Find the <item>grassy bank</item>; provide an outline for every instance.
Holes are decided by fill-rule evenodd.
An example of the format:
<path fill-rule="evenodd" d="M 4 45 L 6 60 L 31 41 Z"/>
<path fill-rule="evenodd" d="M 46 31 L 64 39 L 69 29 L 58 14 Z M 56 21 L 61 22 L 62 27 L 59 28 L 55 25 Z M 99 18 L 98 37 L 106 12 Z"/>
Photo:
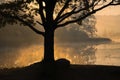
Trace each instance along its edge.
<path fill-rule="evenodd" d="M 0 80 L 120 80 L 120 67 L 114 66 L 110 66 L 94 65 L 72 65 L 72 64 L 68 66 L 65 66 L 65 64 L 60 64 L 54 67 L 54 71 L 50 71 L 50 68 L 48 68 L 48 69 L 44 67 L 42 63 L 36 63 L 34 64 L 33 64 L 29 66 L 21 68 L 5 69 L 1 69 L 0 72 Z"/>

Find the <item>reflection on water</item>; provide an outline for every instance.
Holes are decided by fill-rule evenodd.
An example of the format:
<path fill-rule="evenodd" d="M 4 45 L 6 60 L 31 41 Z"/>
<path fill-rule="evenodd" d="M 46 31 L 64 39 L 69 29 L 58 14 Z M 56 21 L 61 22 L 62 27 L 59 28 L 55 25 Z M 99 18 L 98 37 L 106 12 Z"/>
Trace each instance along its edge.
<path fill-rule="evenodd" d="M 19 67 L 26 66 L 36 62 L 36 61 L 40 61 L 43 57 L 43 47 L 42 46 L 38 46 L 34 45 L 35 46 L 25 47 L 21 47 L 23 48 L 17 47 L 18 48 L 13 47 L 15 48 L 12 48 L 8 47 L 10 48 L 0 49 L 0 68 L 4 68 Z"/>
<path fill-rule="evenodd" d="M 101 44 L 100 45 L 79 43 L 75 43 L 71 44 L 63 44 L 55 45 L 55 59 L 61 58 L 65 58 L 69 60 L 73 64 L 94 64 L 109 65 L 113 65 L 120 66 L 120 43 Z M 9 67 L 7 68 L 14 67 L 19 67 L 26 66 L 38 61 L 42 60 L 43 56 L 43 46 L 41 45 L 32 45 L 34 46 L 25 47 L 17 48 L 19 47 L 14 48 L 16 47 L 9 48 L 11 47 L 2 48 L 1 46 L 0 51 L 0 68 L 5 67 Z"/>
<path fill-rule="evenodd" d="M 97 49 L 96 50 L 95 45 L 91 44 L 67 44 L 65 45 L 57 45 L 55 49 L 55 53 L 56 59 L 61 58 L 65 58 L 69 59 L 72 64 L 94 64 L 96 60 L 95 53 L 95 52 Z"/>
<path fill-rule="evenodd" d="M 97 46 L 98 50 L 97 48 L 96 55 L 96 59 L 97 57 L 96 62 L 95 64 L 103 64 L 112 65 L 116 65 L 120 66 L 120 43 L 113 43 L 109 44 L 102 44 Z"/>

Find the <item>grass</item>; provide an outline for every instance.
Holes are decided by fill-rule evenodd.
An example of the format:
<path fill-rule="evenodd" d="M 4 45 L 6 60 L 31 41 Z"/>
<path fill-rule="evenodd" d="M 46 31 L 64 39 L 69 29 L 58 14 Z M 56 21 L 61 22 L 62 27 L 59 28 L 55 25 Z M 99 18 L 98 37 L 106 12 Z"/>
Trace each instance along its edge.
<path fill-rule="evenodd" d="M 5 69 L 1 69 L 0 72 L 0 80 L 120 80 L 120 67 L 118 66 L 111 66 L 95 65 L 76 65 L 70 64 L 67 62 L 66 64 L 66 61 L 60 62 L 59 60 L 57 63 L 57 60 L 53 67 L 53 64 L 45 64 L 44 66 L 42 62 L 36 63 L 26 67 L 20 68 Z"/>

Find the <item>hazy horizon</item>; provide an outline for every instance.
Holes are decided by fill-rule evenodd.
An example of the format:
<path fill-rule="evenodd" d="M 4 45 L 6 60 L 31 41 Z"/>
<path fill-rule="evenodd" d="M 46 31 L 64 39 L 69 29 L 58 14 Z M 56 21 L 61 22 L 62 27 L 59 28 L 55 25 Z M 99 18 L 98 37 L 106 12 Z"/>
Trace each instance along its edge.
<path fill-rule="evenodd" d="M 36 34 L 28 28 L 24 26 L 14 25 L 10 26 L 10 25 L 7 26 L 0 29 L 0 68 L 3 67 L 19 67 L 28 65 L 41 60 L 42 58 L 43 60 L 43 40 L 42 36 Z M 120 50 L 120 45 L 119 43 L 103 44 L 83 44 L 79 43 L 73 44 L 75 43 L 69 43 L 71 44 L 58 45 L 56 46 L 55 44 L 55 54 L 56 59 L 61 58 L 65 58 L 71 61 L 71 63 L 76 64 L 95 64 L 110 65 L 114 65 L 118 66 L 120 65 L 119 63 L 120 59 L 119 56 Z M 119 26 L 120 16 L 118 15 L 111 16 L 106 15 L 108 16 L 98 15 L 100 16 L 96 16 L 97 20 L 96 28 L 98 29 L 98 33 L 97 31 L 98 36 L 103 37 L 107 37 L 119 42 L 120 42 L 120 35 Z M 61 36 L 60 39 L 64 40 L 65 35 L 74 42 L 74 40 L 81 39 L 82 34 L 79 34 L 79 31 L 75 32 L 69 32 L 69 35 L 63 28 L 63 31 L 61 27 L 61 29 L 58 29 L 59 33 L 56 34 L 57 37 Z"/>
<path fill-rule="evenodd" d="M 32 43 L 37 42 L 39 43 L 40 40 L 40 42 L 42 41 L 43 43 L 43 39 L 42 36 L 39 35 L 35 33 L 27 27 L 26 26 L 12 25 L 11 26 L 10 25 L 6 26 L 0 29 L 0 37 L 1 37 L 0 41 L 6 41 L 7 44 L 7 41 L 16 42 L 16 41 L 21 42 L 28 42 L 28 44 L 32 42 Z M 112 39 L 114 42 L 114 40 L 120 42 L 120 33 L 119 29 L 120 15 L 112 15 L 114 16 L 109 15 L 105 16 L 106 15 L 98 15 L 96 16 L 95 14 L 96 20 L 97 22 L 95 26 L 97 30 L 97 32 L 96 32 L 99 38 L 100 37 L 106 37 Z M 57 29 L 55 34 L 56 34 L 55 38 L 58 37 L 57 41 L 58 39 L 62 39 L 63 36 L 64 38 L 69 37 L 68 41 L 70 41 L 70 38 L 71 40 L 74 35 L 74 39 L 77 40 L 77 39 L 79 40 L 82 36 L 83 33 L 79 32 L 81 31 L 75 32 L 69 31 L 68 36 L 67 34 L 68 33 L 64 34 L 66 31 L 64 30 L 66 29 L 59 28 L 61 29 Z M 74 26 L 78 26 L 76 25 L 71 25 Z M 65 34 L 66 35 L 66 37 L 65 37 Z M 83 36 L 85 36 L 84 34 Z"/>
<path fill-rule="evenodd" d="M 97 20 L 96 27 L 98 31 L 97 32 L 98 35 L 102 37 L 105 37 L 110 38 L 114 41 L 116 41 L 120 42 L 120 30 L 119 32 L 120 26 L 119 27 L 120 23 L 120 15 L 112 15 L 114 16 L 109 15 L 105 16 L 101 15 L 97 16 L 96 15 Z"/>

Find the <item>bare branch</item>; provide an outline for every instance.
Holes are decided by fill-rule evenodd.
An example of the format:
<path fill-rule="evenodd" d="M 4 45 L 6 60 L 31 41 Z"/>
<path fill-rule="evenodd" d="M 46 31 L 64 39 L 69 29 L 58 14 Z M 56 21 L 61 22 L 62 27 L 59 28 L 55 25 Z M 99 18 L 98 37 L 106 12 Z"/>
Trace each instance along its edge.
<path fill-rule="evenodd" d="M 65 4 L 60 11 L 57 16 L 55 20 L 56 22 L 57 20 L 58 22 L 59 18 L 64 11 L 67 7 L 69 3 L 71 0 L 67 0 L 65 3 Z"/>
<path fill-rule="evenodd" d="M 75 10 L 77 8 L 75 7 L 74 9 L 69 12 L 64 14 L 61 16 L 60 17 L 58 21 L 58 23 L 62 22 L 63 20 L 69 17 L 74 14 L 76 14 L 87 9 L 88 9 L 88 7 L 85 7 L 81 9 Z M 93 7 L 93 4 L 89 5 L 89 8 L 91 8 Z"/>
<path fill-rule="evenodd" d="M 96 12 L 94 11 L 93 11 L 89 13 L 88 14 L 81 17 L 77 19 L 68 21 L 64 23 L 58 25 L 57 27 L 63 27 L 71 23 L 74 23 L 83 19 Z"/>
<path fill-rule="evenodd" d="M 37 1 L 39 5 L 39 12 L 42 22 L 42 24 L 44 24 L 46 19 L 45 18 L 44 11 L 43 13 L 44 8 L 43 5 L 42 0 L 37 0 Z"/>
<path fill-rule="evenodd" d="M 44 25 L 38 21 L 35 21 L 42 26 Z"/>
<path fill-rule="evenodd" d="M 96 12 L 105 8 L 112 5 L 116 5 L 120 5 L 120 3 L 114 4 L 113 3 L 113 1 L 112 1 L 107 4 L 99 8 L 87 13 L 87 14 L 84 15 L 79 18 L 75 19 L 76 20 L 71 20 L 64 23 L 58 25 L 57 27 L 60 27 L 65 26 L 71 23 L 75 23 L 76 22 L 84 19 L 90 15 L 96 13 Z"/>
<path fill-rule="evenodd" d="M 68 17 L 75 13 L 75 9 L 77 8 L 74 8 L 73 10 L 60 17 L 59 21 L 56 23 L 60 23 L 61 22 Z"/>
<path fill-rule="evenodd" d="M 93 1 L 93 5 L 92 10 L 94 10 L 95 6 L 98 5 L 101 0 L 96 0 L 98 1 Z M 95 2 L 96 2 L 96 3 L 95 4 Z"/>

